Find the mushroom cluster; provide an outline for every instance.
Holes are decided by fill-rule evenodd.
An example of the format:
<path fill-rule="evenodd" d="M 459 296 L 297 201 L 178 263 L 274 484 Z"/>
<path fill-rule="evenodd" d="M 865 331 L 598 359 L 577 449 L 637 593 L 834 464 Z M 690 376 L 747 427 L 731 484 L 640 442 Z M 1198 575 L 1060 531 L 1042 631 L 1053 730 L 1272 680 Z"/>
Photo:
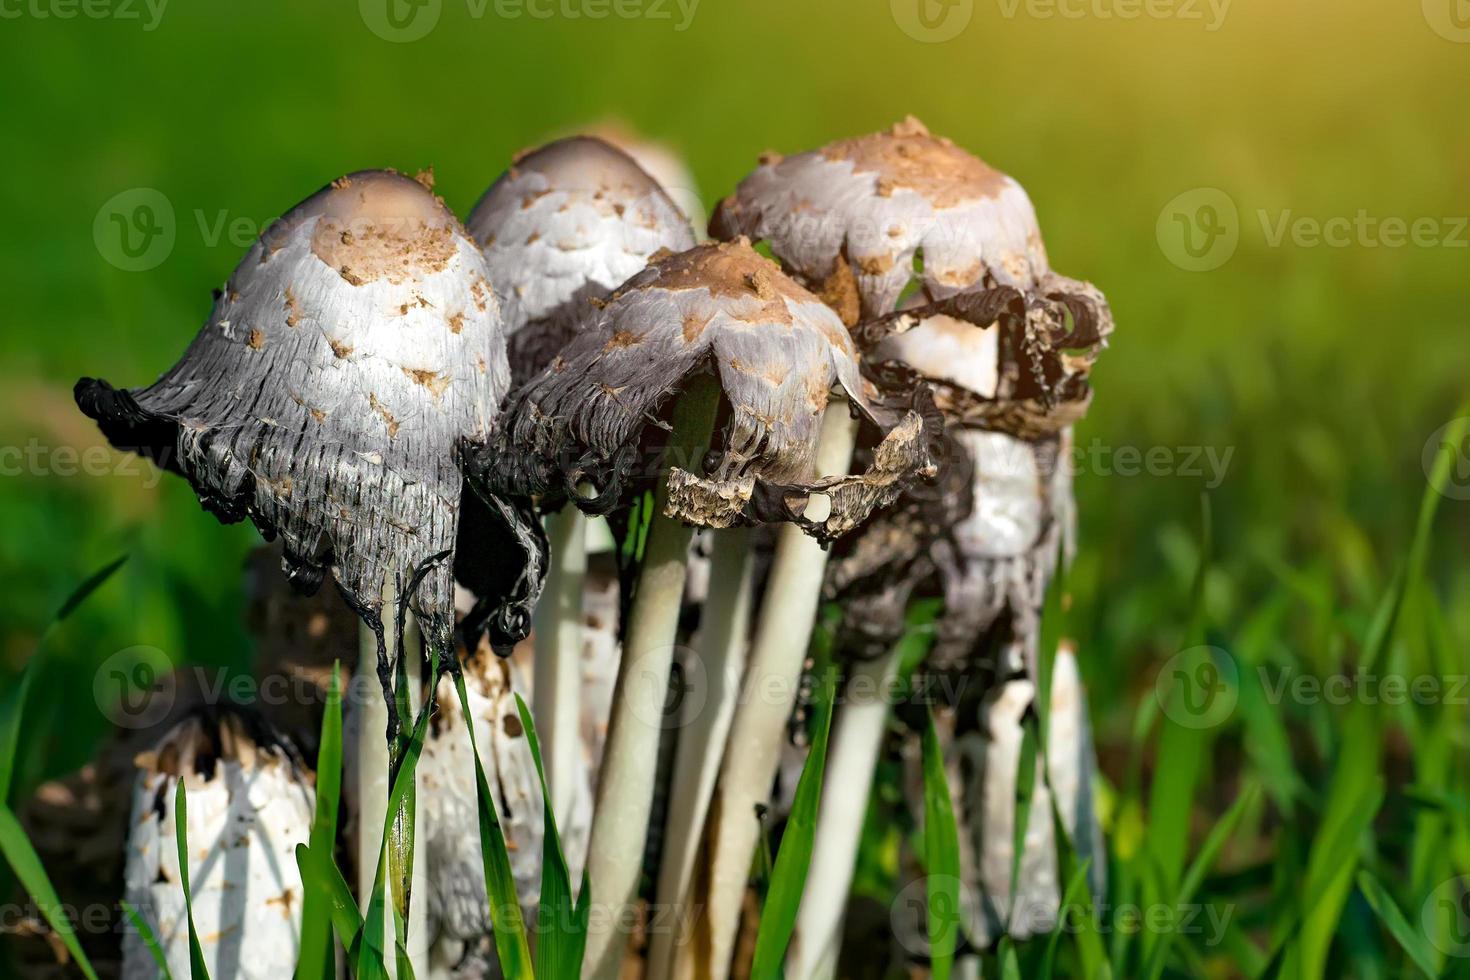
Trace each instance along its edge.
<path fill-rule="evenodd" d="M 366 170 L 338 179 L 287 213 L 247 253 L 179 362 L 144 389 L 81 379 L 75 401 L 112 442 L 188 479 L 204 508 L 223 522 L 250 520 L 274 546 L 251 561 L 251 622 L 261 638 L 256 673 L 314 693 L 288 705 L 188 707 L 148 734 L 134 773 L 125 888 L 178 976 L 190 969 L 189 925 L 179 884 L 189 881 L 214 977 L 288 976 L 302 947 L 302 901 L 323 856 L 346 865 L 362 915 L 385 916 L 338 940 L 358 958 L 396 949 L 395 973 L 468 977 L 504 969 L 506 895 L 534 923 L 553 857 L 614 927 L 582 929 L 580 975 L 612 980 L 636 954 L 650 980 L 731 975 L 758 841 L 784 815 L 771 793 L 801 761 L 801 698 L 822 602 L 835 604 L 834 660 L 850 696 L 839 700 L 809 879 L 784 973 L 796 980 L 831 974 L 873 777 L 883 752 L 917 786 L 910 719 L 852 693 L 897 677 L 899 643 L 915 599 L 941 600 L 935 643 L 917 673 L 961 678 L 936 718 L 956 796 L 972 946 L 1030 935 L 1060 900 L 1053 808 L 1076 853 L 1101 855 L 1085 694 L 1070 644 L 1042 670 L 1041 607 L 1074 532 L 1069 440 L 1093 398 L 1088 375 L 1113 326 L 1100 292 L 1051 271 L 1031 200 L 1018 183 L 911 118 L 888 130 L 786 157 L 770 155 L 716 208 L 703 244 L 670 189 L 608 140 L 572 135 L 516 156 L 461 223 L 421 176 Z M 346 670 L 344 819 L 328 856 L 313 833 L 314 769 L 327 760 L 325 689 Z M 1024 834 L 1015 827 L 1024 727 L 1042 697 L 1050 727 Z M 121 951 L 123 976 L 151 975 L 153 950 L 132 932 Z M 189 800 L 185 865 L 173 846 L 173 793 Z M 306 600 L 289 598 L 262 569 L 277 560 Z M 607 517 L 614 546 L 600 555 L 588 515 Z M 669 910 L 674 927 L 646 928 L 647 905 Z M 530 697 L 536 740 L 518 708 Z"/>

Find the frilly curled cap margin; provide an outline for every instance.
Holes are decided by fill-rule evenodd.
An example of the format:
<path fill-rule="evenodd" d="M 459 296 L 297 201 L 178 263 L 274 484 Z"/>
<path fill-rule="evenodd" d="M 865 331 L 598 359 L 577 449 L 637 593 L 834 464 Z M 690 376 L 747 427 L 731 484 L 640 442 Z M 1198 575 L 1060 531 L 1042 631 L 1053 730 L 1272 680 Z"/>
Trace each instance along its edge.
<path fill-rule="evenodd" d="M 330 568 L 345 598 L 366 621 L 381 630 L 384 586 L 392 582 L 403 592 L 416 571 L 431 565 L 406 600 L 428 628 L 447 630 L 454 622 L 453 581 L 448 556 L 454 550 L 463 483 L 452 454 L 457 440 L 488 436 L 509 383 L 500 314 L 482 254 L 451 212 L 420 182 L 390 171 L 363 171 L 341 178 L 297 206 L 265 232 L 233 273 L 205 324 L 177 364 L 149 388 L 121 389 L 87 377 L 76 385 L 76 401 L 116 447 L 145 455 L 188 478 L 205 508 L 227 523 L 249 518 L 267 538 L 282 537 L 286 572 L 299 587 L 312 592 Z M 509 606 L 535 602 L 536 583 L 528 596 L 501 597 Z M 506 610 L 501 621 L 523 618 Z"/>
<path fill-rule="evenodd" d="M 657 256 L 648 268 L 623 285 L 544 372 L 513 396 L 496 442 L 466 449 L 468 478 L 502 492 L 572 497 L 586 510 L 603 513 L 617 505 L 630 478 L 638 478 L 640 438 L 668 398 L 694 374 L 712 366 L 731 409 L 719 452 L 703 478 L 675 465 L 670 476 L 669 516 L 712 527 L 788 519 L 824 540 L 841 533 L 934 469 L 930 454 L 935 426 L 915 411 L 888 427 L 889 412 L 868 400 L 852 340 L 837 315 L 743 242 L 702 245 L 681 253 Z M 887 431 L 875 468 L 862 475 L 810 482 L 822 416 L 834 387 L 841 387 L 857 415 Z M 832 505 L 823 520 L 805 520 L 805 496 L 823 493 Z M 597 487 L 596 496 L 582 497 L 575 488 L 585 481 Z"/>

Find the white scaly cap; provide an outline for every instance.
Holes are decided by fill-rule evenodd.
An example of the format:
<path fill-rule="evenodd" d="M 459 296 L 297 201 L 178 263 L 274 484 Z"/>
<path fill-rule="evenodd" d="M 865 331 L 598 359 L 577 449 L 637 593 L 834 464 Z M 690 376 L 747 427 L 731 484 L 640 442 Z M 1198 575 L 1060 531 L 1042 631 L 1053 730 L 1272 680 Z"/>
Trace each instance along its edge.
<path fill-rule="evenodd" d="M 472 211 L 466 226 L 484 252 L 496 294 L 502 297 L 507 332 L 512 338 L 512 367 L 518 383 L 536 374 L 574 334 L 578 320 L 592 311 L 590 300 L 601 299 L 644 267 L 659 250 L 684 251 L 695 244 L 689 221 L 662 187 L 625 152 L 596 137 L 579 136 L 560 140 L 518 156 L 513 165 L 491 186 Z"/>
<path fill-rule="evenodd" d="M 390 171 L 363 171 L 336 180 L 269 227 L 234 272 L 204 326 L 178 363 L 148 388 L 123 390 L 89 378 L 77 383 L 76 400 L 116 446 L 148 454 L 189 479 L 205 507 L 227 523 L 249 517 L 267 537 L 283 538 L 285 568 L 295 582 L 313 590 L 329 568 L 352 607 L 370 623 L 381 618 L 384 582 L 406 584 L 417 567 L 455 546 L 462 482 L 452 454 L 457 440 L 487 435 L 510 383 L 500 316 L 484 258 L 451 212 L 421 182 Z M 453 621 L 451 565 L 440 561 L 408 599 L 419 618 L 446 632 Z M 522 617 L 508 613 L 492 621 L 513 634 Z"/>
<path fill-rule="evenodd" d="M 138 755 L 125 872 L 125 899 L 139 910 L 156 934 L 174 976 L 190 975 L 188 926 L 175 830 L 175 791 L 182 780 L 187 796 L 187 845 L 194 921 L 210 976 L 274 980 L 294 973 L 299 946 L 303 890 L 295 854 L 296 845 L 308 841 L 315 797 L 311 779 L 285 744 L 275 741 L 264 725 L 246 714 L 205 708 L 179 722 L 150 751 Z M 124 935 L 122 977 L 126 980 L 152 980 L 158 970 L 140 935 L 131 928 Z"/>

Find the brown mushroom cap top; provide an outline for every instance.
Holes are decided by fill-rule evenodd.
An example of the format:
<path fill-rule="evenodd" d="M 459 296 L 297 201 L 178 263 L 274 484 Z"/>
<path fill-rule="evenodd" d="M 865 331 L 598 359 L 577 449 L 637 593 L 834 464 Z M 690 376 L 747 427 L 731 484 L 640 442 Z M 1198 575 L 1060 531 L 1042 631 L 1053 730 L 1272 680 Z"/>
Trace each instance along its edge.
<path fill-rule="evenodd" d="M 687 219 L 668 195 L 630 156 L 600 139 L 573 136 L 524 154 L 495 182 L 473 209 L 467 227 L 484 252 L 494 286 L 502 298 L 515 380 L 518 384 L 533 376 L 566 344 L 590 309 L 591 301 L 601 299 L 648 263 L 649 258 L 661 249 L 684 250 L 695 242 Z"/>
<path fill-rule="evenodd" d="M 887 131 L 834 142 L 819 151 L 826 160 L 852 162 L 855 174 L 876 174 L 876 190 L 879 196 L 890 197 L 898 190 L 909 190 L 922 195 L 937 207 L 947 207 L 965 201 L 997 197 L 1008 185 L 1010 179 L 946 138 L 933 136 L 918 118 L 910 116 Z"/>
<path fill-rule="evenodd" d="M 769 156 L 719 205 L 711 222 L 711 233 L 722 239 L 743 235 L 767 242 L 786 268 L 840 311 L 848 323 L 890 312 L 907 285 L 916 280 L 933 300 L 991 285 L 1033 286 L 1049 269 L 1033 207 L 1020 185 L 949 141 L 932 135 L 912 116 L 887 131 L 834 143 L 821 149 L 787 157 Z"/>
<path fill-rule="evenodd" d="M 452 455 L 457 440 L 489 434 L 509 382 L 502 325 L 483 255 L 444 204 L 416 180 L 388 171 L 363 171 L 338 179 L 285 214 L 250 249 L 215 302 L 209 317 L 177 364 L 151 386 L 124 391 L 90 378 L 77 383 L 76 400 L 116 447 L 146 454 L 189 479 L 204 506 L 226 523 L 250 518 L 268 538 L 282 538 L 286 571 L 298 585 L 312 591 L 329 569 L 351 606 L 370 622 L 380 619 L 385 585 L 406 589 L 416 569 L 455 547 L 462 481 Z M 453 626 L 453 576 L 442 560 L 407 600 L 433 629 Z"/>

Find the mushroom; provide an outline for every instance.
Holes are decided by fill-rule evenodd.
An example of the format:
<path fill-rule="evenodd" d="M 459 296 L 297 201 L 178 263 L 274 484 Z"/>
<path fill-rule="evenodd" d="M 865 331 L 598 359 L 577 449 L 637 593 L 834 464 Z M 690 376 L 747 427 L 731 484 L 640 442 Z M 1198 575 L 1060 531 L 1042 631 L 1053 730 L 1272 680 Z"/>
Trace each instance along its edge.
<path fill-rule="evenodd" d="M 454 683 L 447 676 L 438 683 L 439 712 L 433 719 L 416 774 L 421 791 L 418 804 L 423 831 L 415 845 L 425 850 L 430 872 L 428 903 L 430 930 L 441 944 L 470 944 L 491 932 L 491 913 L 487 903 L 483 861 L 478 833 L 465 831 L 477 825 L 477 796 L 474 760 Z M 542 845 L 542 795 L 534 759 L 522 729 L 515 698 L 516 690 L 526 690 L 515 661 L 497 658 L 483 645 L 464 660 L 464 675 L 478 749 L 495 799 L 521 906 L 534 914 L 539 892 Z"/>
<path fill-rule="evenodd" d="M 138 756 L 125 869 L 125 900 L 138 910 L 157 937 L 173 976 L 190 974 L 190 944 L 174 812 L 175 789 L 182 781 L 187 797 L 188 876 L 194 919 L 206 966 L 211 976 L 272 979 L 293 974 L 299 950 L 303 889 L 294 848 L 308 841 L 315 799 L 310 777 L 293 750 L 255 716 L 234 708 L 206 708 L 180 721 L 149 751 Z M 139 931 L 128 929 L 123 938 L 122 978 L 129 980 L 157 977 L 158 969 Z"/>
<path fill-rule="evenodd" d="M 484 252 L 496 294 L 502 298 L 513 376 L 518 385 L 535 376 L 569 342 L 591 301 L 604 299 L 612 290 L 646 266 L 651 256 L 662 248 L 680 252 L 695 245 L 688 220 L 659 184 L 627 154 L 596 137 L 578 136 L 556 141 L 516 157 L 513 165 L 487 190 L 470 214 L 465 226 Z"/>
<path fill-rule="evenodd" d="M 488 189 L 470 215 L 466 226 L 483 251 L 496 294 L 503 297 L 513 377 L 517 385 L 535 376 L 574 337 L 585 314 L 629 277 L 642 270 L 659 249 L 685 250 L 695 243 L 688 221 L 655 180 L 628 155 L 601 139 L 580 136 L 562 139 L 516 157 L 514 165 Z M 550 519 L 551 563 L 545 583 L 544 600 L 536 608 L 536 699 L 533 705 L 555 812 L 566 814 L 573 803 L 573 775 L 579 770 L 580 668 L 575 655 L 582 645 L 581 601 L 587 564 L 587 517 L 568 505 Z"/>
<path fill-rule="evenodd" d="M 1070 509 L 1070 476 L 1058 462 L 1070 440 L 1069 427 L 1090 403 L 1087 375 L 1112 326 L 1105 299 L 1092 286 L 1055 274 L 1049 266 L 1033 207 L 1020 185 L 910 117 L 891 129 L 790 157 L 768 156 L 717 209 L 711 229 L 718 236 L 746 235 L 764 240 L 790 273 L 822 295 L 852 328 L 869 377 L 889 387 L 927 387 L 949 423 L 945 470 L 936 489 L 911 493 L 846 540 L 827 584 L 847 612 L 840 648 L 877 661 L 853 666 L 858 675 L 885 670 L 914 587 L 940 562 L 948 561 L 946 613 L 934 659 L 942 663 L 960 641 L 971 644 L 998 617 L 996 594 L 973 584 L 1003 579 L 1025 602 L 1033 625 Z M 882 745 L 883 713 L 871 711 L 837 730 L 863 745 L 863 752 L 834 744 L 834 757 L 850 764 L 829 774 L 813 866 L 834 882 L 832 894 L 846 894 L 864 802 L 854 794 L 865 786 Z M 787 973 L 794 978 L 811 976 L 838 941 L 842 902 L 803 902 Z M 992 577 L 968 570 L 982 556 Z M 718 971 L 729 958 L 716 949 Z"/>
<path fill-rule="evenodd" d="M 462 498 L 462 480 L 452 454 L 457 440 L 488 435 L 509 382 L 499 311 L 483 256 L 450 211 L 420 182 L 389 171 L 364 171 L 341 178 L 297 206 L 264 232 L 217 296 L 211 316 L 178 363 L 147 389 L 122 390 L 86 377 L 76 384 L 75 399 L 115 446 L 140 453 L 187 477 L 206 509 L 226 523 L 249 518 L 267 538 L 281 537 L 286 574 L 307 592 L 317 589 L 328 570 L 369 635 L 386 701 L 392 701 L 393 671 L 384 623 L 384 608 L 412 608 L 434 652 L 447 652 L 454 623 L 453 571 L 483 593 L 492 640 L 507 645 L 525 635 L 540 580 L 543 543 L 538 526 L 515 504 L 490 496 Z M 380 713 L 398 765 L 398 711 Z M 477 539 L 452 562 L 461 520 Z M 365 772 L 390 766 L 385 745 L 379 767 L 362 744 Z M 400 882 L 397 900 L 405 907 L 408 889 Z"/>
<path fill-rule="evenodd" d="M 883 461 L 867 473 L 848 478 L 846 457 L 830 478 L 811 481 L 831 390 L 840 386 L 853 410 L 880 429 L 888 416 L 864 391 L 850 337 L 835 314 L 742 242 L 662 255 L 620 288 L 541 375 L 513 396 L 497 443 L 465 452 L 468 478 L 504 492 L 569 496 L 584 509 L 605 512 L 618 504 L 628 486 L 664 472 L 628 623 L 593 826 L 588 872 L 598 901 L 619 910 L 633 901 L 654 788 L 653 770 L 686 571 L 690 523 L 722 527 L 784 519 L 817 537 L 830 537 L 861 521 L 930 467 L 925 429 L 914 412 L 891 428 L 876 454 Z M 606 976 L 621 963 L 622 946 L 608 933 L 589 937 L 588 975 Z M 672 428 L 663 455 L 676 465 L 659 465 L 644 437 L 663 430 L 651 422 L 672 403 Z M 727 420 L 712 451 L 706 453 L 723 393 Z M 826 514 L 806 515 L 807 505 L 822 495 L 830 501 Z M 591 496 L 576 493 L 584 481 L 595 489 Z"/>

